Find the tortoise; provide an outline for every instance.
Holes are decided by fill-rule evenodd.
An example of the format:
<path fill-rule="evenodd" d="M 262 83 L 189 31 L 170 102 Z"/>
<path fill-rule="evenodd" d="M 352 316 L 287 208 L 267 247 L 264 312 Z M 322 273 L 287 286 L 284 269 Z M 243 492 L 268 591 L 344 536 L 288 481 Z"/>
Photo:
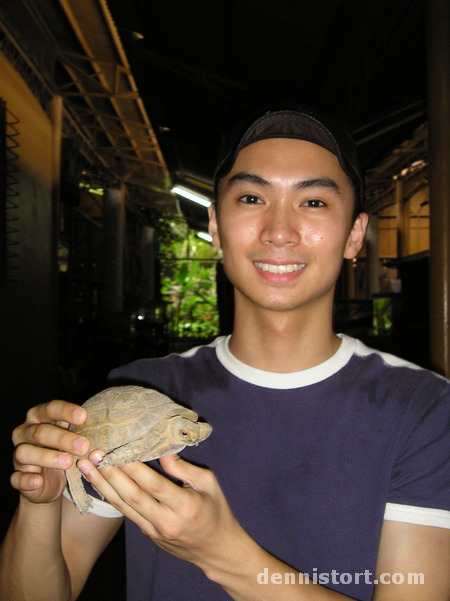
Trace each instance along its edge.
<path fill-rule="evenodd" d="M 198 416 L 195 412 L 176 403 L 156 390 L 134 385 L 112 387 L 102 391 L 87 400 L 83 405 L 87 411 L 87 418 L 83 425 L 69 427 L 73 431 L 88 438 L 90 442 L 90 450 L 99 449 L 107 453 L 98 467 L 119 466 L 136 461 L 149 461 L 165 455 L 179 452 L 187 446 L 193 446 L 206 439 L 213 430 L 209 424 L 197 421 Z M 72 498 L 81 513 L 88 512 L 92 505 L 92 500 L 86 492 L 82 482 L 82 475 L 75 464 L 65 472 Z"/>

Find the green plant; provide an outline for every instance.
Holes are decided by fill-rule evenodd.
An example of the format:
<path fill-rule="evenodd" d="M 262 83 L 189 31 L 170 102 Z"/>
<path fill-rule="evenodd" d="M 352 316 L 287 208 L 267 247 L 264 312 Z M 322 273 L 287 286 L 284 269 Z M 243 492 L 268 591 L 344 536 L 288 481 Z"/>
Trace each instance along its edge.
<path fill-rule="evenodd" d="M 169 303 L 169 331 L 173 337 L 209 338 L 217 335 L 219 322 L 217 307 L 216 280 L 216 266 L 219 256 L 211 244 L 197 237 L 195 232 L 189 229 L 183 217 L 170 214 L 161 216 L 156 229 L 159 261 L 161 266 L 161 291 L 162 299 Z"/>
<path fill-rule="evenodd" d="M 392 298 L 388 297 L 373 298 L 373 330 L 375 336 L 380 336 L 392 334 L 393 320 L 393 303 Z"/>

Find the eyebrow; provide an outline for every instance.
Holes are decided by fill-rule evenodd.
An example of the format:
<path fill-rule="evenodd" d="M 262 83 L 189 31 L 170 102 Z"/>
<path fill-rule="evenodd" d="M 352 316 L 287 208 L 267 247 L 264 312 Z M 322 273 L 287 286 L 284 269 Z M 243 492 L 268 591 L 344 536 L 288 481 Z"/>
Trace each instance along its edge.
<path fill-rule="evenodd" d="M 294 188 L 299 190 L 308 188 L 321 187 L 332 188 L 339 192 L 340 192 L 340 188 L 336 181 L 327 177 L 318 177 L 315 178 L 300 180 L 294 184 Z M 271 187 L 272 185 L 269 181 L 259 175 L 248 172 L 239 172 L 235 174 L 228 180 L 227 185 L 232 185 L 233 183 L 242 181 L 257 184 L 266 187 Z"/>

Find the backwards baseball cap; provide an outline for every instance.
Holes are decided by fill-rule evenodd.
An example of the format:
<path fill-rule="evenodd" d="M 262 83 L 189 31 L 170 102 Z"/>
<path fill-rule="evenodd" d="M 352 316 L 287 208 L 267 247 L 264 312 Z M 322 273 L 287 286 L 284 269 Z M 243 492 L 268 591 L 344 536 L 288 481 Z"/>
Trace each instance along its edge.
<path fill-rule="evenodd" d="M 337 157 L 342 168 L 351 181 L 355 195 L 355 215 L 363 211 L 363 182 L 359 167 L 356 149 L 354 142 L 345 126 L 333 117 L 319 113 L 310 109 L 298 108 L 290 109 L 267 111 L 250 124 L 231 135 L 224 143 L 214 177 L 214 193 L 217 201 L 220 180 L 230 172 L 236 160 L 238 153 L 244 148 L 258 141 L 273 138 L 287 138 L 303 140 L 319 145 L 331 152 Z"/>

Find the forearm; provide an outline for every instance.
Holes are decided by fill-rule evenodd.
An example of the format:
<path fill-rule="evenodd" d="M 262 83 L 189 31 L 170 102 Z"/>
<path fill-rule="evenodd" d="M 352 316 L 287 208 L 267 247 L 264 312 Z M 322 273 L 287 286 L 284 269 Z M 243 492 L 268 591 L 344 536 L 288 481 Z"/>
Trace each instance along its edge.
<path fill-rule="evenodd" d="M 230 596 L 235 601 L 343 601 L 351 598 L 314 583 L 305 576 L 268 553 L 246 534 L 242 538 L 241 543 L 230 549 L 226 556 L 222 556 L 221 561 L 202 566 L 203 570 L 208 578 L 221 586 Z"/>
<path fill-rule="evenodd" d="M 22 498 L 19 506 L 0 550 L 0 601 L 70 601 L 72 597 L 69 573 L 61 549 L 61 501 L 48 504 L 33 504 Z"/>

